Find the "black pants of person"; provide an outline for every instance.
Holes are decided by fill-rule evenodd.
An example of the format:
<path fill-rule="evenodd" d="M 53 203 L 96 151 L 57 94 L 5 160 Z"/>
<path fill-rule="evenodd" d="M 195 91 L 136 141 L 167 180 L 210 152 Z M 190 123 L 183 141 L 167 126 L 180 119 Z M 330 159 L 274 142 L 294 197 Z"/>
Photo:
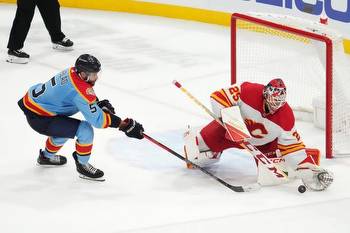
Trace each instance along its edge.
<path fill-rule="evenodd" d="M 27 121 L 32 129 L 41 134 L 46 136 L 64 138 L 69 138 L 74 139 L 77 131 L 81 122 L 80 120 L 66 116 L 61 115 L 49 117 L 43 116 L 38 115 L 28 110 L 24 105 L 22 99 L 18 101 L 19 108 L 20 107 L 24 113 L 26 117 Z"/>
<path fill-rule="evenodd" d="M 7 47 L 9 49 L 15 50 L 23 48 L 25 39 L 26 39 L 35 11 L 35 6 L 37 6 L 43 19 L 45 25 L 50 35 L 52 42 L 60 41 L 66 36 L 62 33 L 61 29 L 60 6 L 58 0 L 17 0 L 17 9 L 16 13 L 11 30 L 9 39 Z"/>

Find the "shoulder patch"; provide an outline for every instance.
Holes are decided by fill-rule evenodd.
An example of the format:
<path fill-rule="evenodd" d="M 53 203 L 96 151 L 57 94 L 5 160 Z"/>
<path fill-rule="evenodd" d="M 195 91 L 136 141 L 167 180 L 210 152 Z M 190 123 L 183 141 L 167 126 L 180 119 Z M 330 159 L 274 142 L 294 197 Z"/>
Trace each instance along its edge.
<path fill-rule="evenodd" d="M 86 94 L 89 95 L 96 96 L 94 91 L 93 88 L 87 88 L 86 90 Z"/>
<path fill-rule="evenodd" d="M 91 85 L 81 79 L 80 78 L 77 73 L 76 73 L 74 68 L 70 68 L 69 73 L 69 77 L 72 84 L 75 89 L 83 99 L 87 101 L 90 104 L 96 101 L 96 95 Z"/>

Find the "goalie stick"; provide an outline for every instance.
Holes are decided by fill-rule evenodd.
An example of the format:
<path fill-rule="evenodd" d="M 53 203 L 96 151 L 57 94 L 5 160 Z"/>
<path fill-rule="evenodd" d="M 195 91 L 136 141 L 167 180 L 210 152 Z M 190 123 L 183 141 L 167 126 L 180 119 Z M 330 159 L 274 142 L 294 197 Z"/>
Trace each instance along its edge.
<path fill-rule="evenodd" d="M 242 185 L 237 186 L 229 184 L 223 180 L 201 167 L 192 162 L 179 154 L 173 150 L 151 137 L 145 133 L 143 133 L 144 137 L 151 142 L 162 148 L 175 156 L 180 159 L 186 162 L 186 163 L 190 163 L 191 165 L 209 176 L 225 186 L 230 189 L 236 192 L 245 192 L 254 191 L 260 189 L 261 186 L 257 183 Z"/>
<path fill-rule="evenodd" d="M 232 141 L 236 142 L 250 153 L 256 160 L 260 161 L 262 166 L 263 166 L 269 170 L 273 176 L 272 176 L 276 183 L 284 183 L 288 179 L 286 174 L 275 166 L 272 161 L 256 148 L 256 147 L 246 140 L 249 136 L 243 132 L 236 126 L 231 122 L 227 121 L 222 122 L 219 118 L 204 105 L 179 83 L 179 82 L 174 79 L 173 84 L 189 97 L 189 98 L 199 106 L 206 112 L 221 125 L 227 130 L 229 136 Z"/>

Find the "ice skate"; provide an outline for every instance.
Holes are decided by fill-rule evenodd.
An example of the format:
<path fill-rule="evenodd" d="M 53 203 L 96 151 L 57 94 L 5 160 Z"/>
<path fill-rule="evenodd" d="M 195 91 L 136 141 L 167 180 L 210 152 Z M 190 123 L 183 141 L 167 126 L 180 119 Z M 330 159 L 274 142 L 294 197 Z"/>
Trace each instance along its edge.
<path fill-rule="evenodd" d="M 69 39 L 65 37 L 66 38 L 64 38 L 60 41 L 58 41 L 52 42 L 53 46 L 53 49 L 65 51 L 68 51 L 73 50 L 73 45 L 74 43 Z"/>
<path fill-rule="evenodd" d="M 29 62 L 29 58 L 30 56 L 26 53 L 21 50 L 15 50 L 9 49 L 8 52 L 8 58 L 5 60 L 10 63 L 25 64 Z"/>
<path fill-rule="evenodd" d="M 79 174 L 79 177 L 83 179 L 91 180 L 96 181 L 104 181 L 106 180 L 102 177 L 104 176 L 104 172 L 94 167 L 90 164 L 89 163 L 85 164 L 81 164 L 78 160 L 78 159 L 75 151 L 73 154 L 74 161 L 75 159 L 76 168 Z"/>
<path fill-rule="evenodd" d="M 37 164 L 41 166 L 61 166 L 67 163 L 67 161 L 66 157 L 59 155 L 55 155 L 51 158 L 45 157 L 44 152 L 45 151 L 40 150 L 39 152 L 39 156 L 37 160 Z"/>

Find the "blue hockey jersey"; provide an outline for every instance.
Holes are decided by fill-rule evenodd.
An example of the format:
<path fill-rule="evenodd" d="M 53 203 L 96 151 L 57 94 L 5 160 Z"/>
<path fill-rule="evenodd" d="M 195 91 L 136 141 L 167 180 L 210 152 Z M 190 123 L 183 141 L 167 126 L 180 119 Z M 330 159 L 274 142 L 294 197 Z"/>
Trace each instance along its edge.
<path fill-rule="evenodd" d="M 93 89 L 92 85 L 81 79 L 76 72 L 74 66 L 59 73 L 45 83 L 40 83 L 30 87 L 23 99 L 24 106 L 29 110 L 41 116 L 50 116 L 61 115 L 70 116 L 78 112 L 81 112 L 87 121 L 92 125 L 97 128 L 118 127 L 120 122 L 120 118 L 105 112 L 97 105 L 97 98 Z"/>

